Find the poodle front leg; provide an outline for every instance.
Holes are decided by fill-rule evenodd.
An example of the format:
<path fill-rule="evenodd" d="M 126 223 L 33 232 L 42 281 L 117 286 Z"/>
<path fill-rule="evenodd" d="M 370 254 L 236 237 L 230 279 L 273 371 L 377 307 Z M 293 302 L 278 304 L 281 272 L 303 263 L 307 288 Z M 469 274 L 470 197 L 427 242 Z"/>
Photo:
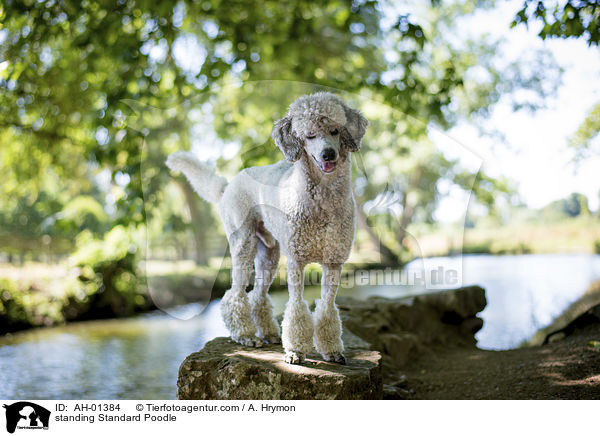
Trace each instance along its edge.
<path fill-rule="evenodd" d="M 335 299 L 340 280 L 341 268 L 341 264 L 323 264 L 323 274 L 321 286 L 321 299 L 316 301 L 316 306 L 314 314 L 314 344 L 315 348 L 322 356 L 327 361 L 345 364 L 346 360 L 343 354 L 344 348 L 341 336 L 342 332 L 342 325 L 338 309 L 335 303 Z"/>
<path fill-rule="evenodd" d="M 285 352 L 284 360 L 288 363 L 295 364 L 301 363 L 305 357 L 312 349 L 313 322 L 307 302 L 303 299 L 304 275 L 304 265 L 300 265 L 293 261 L 288 261 L 288 277 L 289 299 L 284 312 L 284 316 L 282 324 L 282 341 Z"/>

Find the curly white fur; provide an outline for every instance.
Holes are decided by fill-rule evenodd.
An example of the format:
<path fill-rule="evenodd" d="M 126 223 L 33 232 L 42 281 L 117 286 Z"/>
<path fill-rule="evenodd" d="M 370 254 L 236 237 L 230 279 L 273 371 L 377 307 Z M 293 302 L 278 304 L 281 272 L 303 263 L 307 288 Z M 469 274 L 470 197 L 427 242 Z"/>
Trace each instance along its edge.
<path fill-rule="evenodd" d="M 251 317 L 251 308 L 245 291 L 237 289 L 231 289 L 226 292 L 221 301 L 221 314 L 226 327 L 230 332 L 234 341 L 250 346 L 262 346 L 262 341 L 254 337 L 255 333 L 255 327 Z"/>
<path fill-rule="evenodd" d="M 200 161 L 191 153 L 183 151 L 179 151 L 169 155 L 166 164 L 171 170 L 182 172 L 187 178 L 196 192 L 204 199 L 210 202 L 218 202 L 222 196 L 224 190 L 228 183 L 225 178 L 217 175 L 213 167 Z"/>
<path fill-rule="evenodd" d="M 342 325 L 338 309 L 335 304 L 324 304 L 321 300 L 317 300 L 315 311 L 313 315 L 313 322 L 315 331 L 314 340 L 314 348 L 328 360 L 343 360 L 342 353 L 344 349 L 341 337 L 342 329 Z"/>
<path fill-rule="evenodd" d="M 289 300 L 285 308 L 282 326 L 282 342 L 286 355 L 286 361 L 289 363 L 300 363 L 304 358 L 305 354 L 312 351 L 312 343 L 314 330 L 312 316 L 308 305 L 305 300 Z"/>
<path fill-rule="evenodd" d="M 329 93 L 319 93 L 302 97 L 292 103 L 286 116 L 275 123 L 273 138 L 286 159 L 273 165 L 248 168 L 239 173 L 228 185 L 222 177 L 216 176 L 213 169 L 201 163 L 191 153 L 179 152 L 172 155 L 167 162 L 170 168 L 182 171 L 200 195 L 210 201 L 218 201 L 219 211 L 230 246 L 232 258 L 232 289 L 225 294 L 221 304 L 223 317 L 233 339 L 243 344 L 259 346 L 264 342 L 278 342 L 279 329 L 273 317 L 272 305 L 267 293 L 278 264 L 280 248 L 288 259 L 288 283 L 290 298 L 286 306 L 281 334 L 287 363 L 300 363 L 314 345 L 326 360 L 344 363 L 341 323 L 335 301 L 341 267 L 349 256 L 355 232 L 355 203 L 352 195 L 350 152 L 358 150 L 369 122 L 357 111 L 348 107 L 339 97 Z M 324 272 L 321 299 L 313 317 L 303 296 L 303 275 L 305 266 L 312 262 L 322 263 Z M 257 276 L 252 293 L 246 293 L 253 262 Z"/>
<path fill-rule="evenodd" d="M 273 305 L 270 296 L 260 292 L 260 290 L 255 289 L 248 294 L 250 302 L 252 320 L 256 327 L 256 335 L 268 343 L 278 343 L 281 341 L 280 334 L 280 328 L 273 314 Z"/>

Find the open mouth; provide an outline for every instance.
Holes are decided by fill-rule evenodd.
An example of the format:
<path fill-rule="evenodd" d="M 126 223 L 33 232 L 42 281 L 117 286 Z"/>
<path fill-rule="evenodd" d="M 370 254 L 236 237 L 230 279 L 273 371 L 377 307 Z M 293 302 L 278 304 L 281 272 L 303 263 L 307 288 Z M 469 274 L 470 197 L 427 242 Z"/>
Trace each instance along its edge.
<path fill-rule="evenodd" d="M 321 170 L 325 173 L 330 173 L 334 171 L 336 169 L 337 161 L 321 161 L 317 160 L 313 155 L 313 158 L 318 165 Z"/>
<path fill-rule="evenodd" d="M 334 171 L 336 167 L 336 162 L 332 162 L 326 161 L 328 162 L 322 162 L 320 166 L 321 166 L 322 171 L 326 173 L 330 173 Z"/>

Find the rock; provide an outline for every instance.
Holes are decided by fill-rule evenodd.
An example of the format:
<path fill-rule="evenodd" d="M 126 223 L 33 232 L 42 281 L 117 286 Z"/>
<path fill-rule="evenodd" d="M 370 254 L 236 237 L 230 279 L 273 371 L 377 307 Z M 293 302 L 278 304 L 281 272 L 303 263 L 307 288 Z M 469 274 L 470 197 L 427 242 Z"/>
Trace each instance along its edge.
<path fill-rule="evenodd" d="M 600 281 L 595 281 L 580 298 L 573 303 L 559 316 L 548 326 L 539 330 L 525 345 L 530 346 L 534 346 L 556 342 L 568 337 L 576 331 L 589 325 L 600 323 Z"/>
<path fill-rule="evenodd" d="M 386 382 L 383 386 L 383 393 L 384 399 L 393 399 L 397 400 L 404 399 L 410 399 L 414 396 L 415 392 L 407 386 L 407 378 L 404 374 L 399 374 L 389 373 L 386 378 L 387 378 Z"/>
<path fill-rule="evenodd" d="M 349 298 L 338 297 L 337 302 L 341 315 L 344 328 L 370 344 L 372 349 L 378 350 L 390 356 L 400 366 L 415 354 L 421 354 L 426 347 L 437 346 L 449 347 L 460 346 L 476 346 L 475 334 L 483 325 L 483 321 L 476 316 L 486 305 L 485 292 L 481 287 L 472 286 L 455 290 L 445 291 L 406 298 L 392 299 L 380 297 L 372 297 L 366 300 L 356 300 Z"/>
<path fill-rule="evenodd" d="M 382 351 L 391 357 L 395 364 L 400 366 L 406 363 L 413 350 L 418 349 L 419 345 L 418 336 L 411 333 L 384 333 L 380 336 L 380 340 L 383 347 Z"/>
<path fill-rule="evenodd" d="M 485 308 L 487 302 L 485 296 L 485 292 L 480 286 L 470 286 L 461 289 L 439 292 L 416 297 L 416 299 L 425 304 L 434 307 L 446 318 L 452 318 L 460 320 L 469 319 L 473 317 Z"/>
<path fill-rule="evenodd" d="M 464 288 L 422 295 L 416 297 L 393 299 L 374 297 L 361 301 L 348 298 L 337 298 L 345 332 L 351 333 L 370 344 L 370 348 L 382 352 L 382 358 L 384 389 L 384 399 L 409 399 L 414 393 L 405 386 L 399 386 L 397 381 L 399 376 L 403 380 L 403 370 L 411 361 L 416 361 L 429 353 L 438 353 L 454 348 L 475 348 L 476 342 L 474 335 L 483 325 L 483 321 L 476 316 L 486 305 L 485 291 L 481 287 L 474 286 Z"/>
<path fill-rule="evenodd" d="M 563 332 L 561 331 L 554 334 L 553 334 L 547 338 L 547 343 L 552 343 L 557 342 L 563 340 L 566 336 L 567 335 Z"/>
<path fill-rule="evenodd" d="M 325 362 L 318 355 L 310 355 L 303 365 L 287 365 L 283 360 L 283 351 L 280 345 L 271 345 L 260 348 L 251 348 L 240 345 L 227 338 L 216 338 L 206 344 L 202 350 L 187 357 L 180 367 L 177 385 L 179 399 L 305 399 L 383 399 L 383 390 L 381 356 L 378 351 L 351 348 L 346 351 L 347 365 L 341 365 Z"/>

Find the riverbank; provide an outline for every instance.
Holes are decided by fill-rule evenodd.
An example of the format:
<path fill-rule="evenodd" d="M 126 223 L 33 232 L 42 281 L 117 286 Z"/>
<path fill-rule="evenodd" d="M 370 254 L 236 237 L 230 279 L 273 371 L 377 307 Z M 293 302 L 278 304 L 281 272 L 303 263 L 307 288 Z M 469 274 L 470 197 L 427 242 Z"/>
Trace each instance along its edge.
<path fill-rule="evenodd" d="M 401 390 L 400 398 L 409 399 L 570 399 L 600 399 L 600 352 L 592 345 L 600 340 L 600 323 L 574 331 L 572 335 L 552 344 L 504 351 L 488 351 L 476 349 L 443 349 L 433 350 L 420 358 L 410 363 L 399 372 L 405 377 L 398 386 Z"/>
<path fill-rule="evenodd" d="M 474 314 L 480 310 L 482 303 L 476 287 L 458 291 L 449 291 L 444 294 L 397 300 L 371 299 L 364 302 L 344 300 L 341 306 L 345 327 L 383 354 L 384 399 L 600 399 L 600 282 L 595 282 L 579 302 L 571 306 L 571 320 L 566 326 L 561 317 L 545 330 L 548 340 L 542 340 L 546 344 L 501 351 L 482 350 L 476 347 L 473 335 L 480 327 Z M 578 315 L 572 312 L 577 307 Z M 411 313 L 416 317 L 411 321 Z"/>
<path fill-rule="evenodd" d="M 592 254 L 600 254 L 600 220 L 594 216 L 581 216 L 576 218 L 555 221 L 547 220 L 539 220 L 515 222 L 504 225 L 500 225 L 496 223 L 481 223 L 474 227 L 469 227 L 453 225 L 417 225 L 408 229 L 415 238 L 407 238 L 407 243 L 413 255 L 426 256 L 444 256 L 461 254 L 492 254 L 496 255 L 515 254 L 585 253 Z"/>
<path fill-rule="evenodd" d="M 19 267 L 6 264 L 0 266 L 0 335 L 33 328 L 57 326 L 80 321 L 123 318 L 160 309 L 165 309 L 198 302 L 205 304 L 222 297 L 231 284 L 231 269 L 227 264 L 221 267 L 197 266 L 192 261 L 176 262 L 152 262 L 142 263 L 136 276 L 120 270 L 118 263 L 98 272 L 91 278 L 82 273 L 82 268 L 68 268 L 65 264 L 51 265 L 32 263 Z M 319 285 L 321 277 L 321 267 L 313 263 L 305 269 L 305 286 Z M 272 292 L 288 290 L 283 266 L 278 272 L 271 287 Z M 367 270 L 377 268 L 377 264 L 356 265 L 346 265 L 345 274 L 350 274 L 357 269 Z"/>

